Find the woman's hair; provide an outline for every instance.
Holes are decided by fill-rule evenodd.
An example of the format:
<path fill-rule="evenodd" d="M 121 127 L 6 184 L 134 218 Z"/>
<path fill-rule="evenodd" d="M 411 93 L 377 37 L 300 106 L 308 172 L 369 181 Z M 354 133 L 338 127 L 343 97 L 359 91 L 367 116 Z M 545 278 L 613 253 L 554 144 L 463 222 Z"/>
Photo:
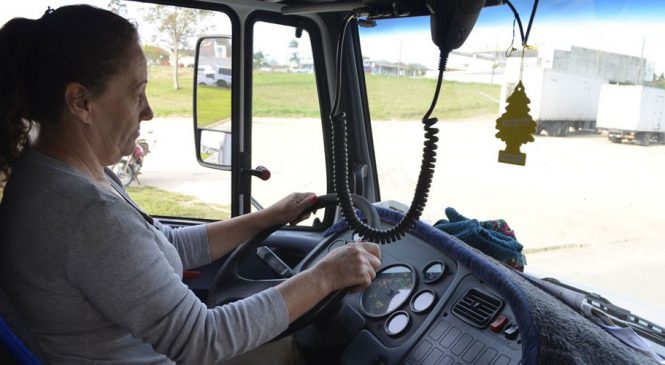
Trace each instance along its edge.
<path fill-rule="evenodd" d="M 8 178 L 12 162 L 17 159 L 28 141 L 28 133 L 34 122 L 44 128 L 56 124 L 64 107 L 64 90 L 69 83 L 76 82 L 84 85 L 94 96 L 103 93 L 107 82 L 123 68 L 138 41 L 138 34 L 134 25 L 122 17 L 109 11 L 86 5 L 64 6 L 56 10 L 49 9 L 40 19 L 13 18 L 0 29 L 0 184 Z"/>

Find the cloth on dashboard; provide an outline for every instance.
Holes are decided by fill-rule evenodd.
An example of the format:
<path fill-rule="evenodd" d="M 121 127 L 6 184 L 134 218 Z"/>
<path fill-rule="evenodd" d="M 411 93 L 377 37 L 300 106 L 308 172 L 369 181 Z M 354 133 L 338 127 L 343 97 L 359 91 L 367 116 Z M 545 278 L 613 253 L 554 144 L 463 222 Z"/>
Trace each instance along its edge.
<path fill-rule="evenodd" d="M 448 219 L 443 219 L 436 222 L 433 226 L 445 232 L 458 238 L 464 242 L 503 263 L 522 272 L 526 263 L 526 259 L 522 252 L 523 246 L 517 240 L 514 232 L 503 219 L 479 222 L 477 219 L 469 219 L 460 214 L 454 209 L 449 207 L 445 209 L 445 213 Z"/>
<path fill-rule="evenodd" d="M 209 309 L 180 281 L 183 268 L 210 262 L 206 226 L 199 226 L 172 230 L 158 223 L 149 224 L 138 211 L 117 195 L 98 187 L 84 175 L 66 164 L 48 157 L 27 147 L 23 154 L 15 163 L 0 206 L 0 284 L 51 364 L 171 364 L 175 363 L 210 364 L 246 351 L 273 338 L 288 327 L 288 311 L 283 298 L 275 288 L 226 306 Z"/>

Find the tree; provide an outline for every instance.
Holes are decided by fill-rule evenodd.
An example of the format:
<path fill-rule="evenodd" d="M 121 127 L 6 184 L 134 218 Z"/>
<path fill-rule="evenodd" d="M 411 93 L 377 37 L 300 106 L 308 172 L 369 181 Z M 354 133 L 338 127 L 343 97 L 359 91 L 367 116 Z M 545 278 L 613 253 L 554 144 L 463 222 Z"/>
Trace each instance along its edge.
<path fill-rule="evenodd" d="M 267 59 L 265 55 L 264 55 L 262 51 L 260 51 L 253 54 L 253 68 L 257 69 L 262 67 L 266 65 L 267 63 Z"/>
<path fill-rule="evenodd" d="M 159 5 L 149 9 L 144 16 L 146 21 L 156 24 L 162 36 L 166 39 L 167 47 L 171 54 L 173 70 L 173 85 L 176 90 L 180 88 L 178 77 L 179 51 L 181 47 L 186 48 L 188 39 L 194 35 L 200 22 L 212 12 L 193 9 L 172 7 L 172 6 Z"/>
<path fill-rule="evenodd" d="M 163 49 L 157 46 L 151 45 L 144 45 L 143 49 L 147 60 L 150 65 L 163 65 L 165 60 L 167 60 L 169 55 L 169 51 Z"/>
<path fill-rule="evenodd" d="M 298 50 L 298 44 L 297 40 L 293 39 L 289 42 L 289 48 L 293 48 L 294 50 L 291 55 L 289 62 L 293 64 L 297 67 L 300 64 L 300 60 Z"/>
<path fill-rule="evenodd" d="M 125 16 L 127 12 L 127 5 L 120 0 L 110 0 L 107 6 L 110 11 L 116 14 L 123 16 Z"/>

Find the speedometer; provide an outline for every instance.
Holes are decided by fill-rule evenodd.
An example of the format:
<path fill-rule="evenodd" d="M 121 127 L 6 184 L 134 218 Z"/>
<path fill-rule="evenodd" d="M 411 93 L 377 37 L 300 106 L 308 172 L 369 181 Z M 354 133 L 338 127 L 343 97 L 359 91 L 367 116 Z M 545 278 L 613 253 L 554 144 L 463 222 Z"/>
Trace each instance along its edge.
<path fill-rule="evenodd" d="M 363 293 L 361 299 L 361 305 L 366 315 L 373 317 L 380 317 L 389 314 L 402 305 L 410 296 L 415 286 L 416 276 L 413 270 L 408 266 L 402 264 L 387 267 L 378 272 L 376 278 L 368 288 Z"/>

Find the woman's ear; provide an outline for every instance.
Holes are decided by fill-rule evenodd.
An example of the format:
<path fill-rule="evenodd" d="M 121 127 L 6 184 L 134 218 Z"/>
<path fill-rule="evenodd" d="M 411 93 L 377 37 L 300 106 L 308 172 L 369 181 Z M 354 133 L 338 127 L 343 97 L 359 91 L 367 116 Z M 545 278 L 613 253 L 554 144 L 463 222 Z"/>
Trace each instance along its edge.
<path fill-rule="evenodd" d="M 66 87 L 64 96 L 66 109 L 71 115 L 75 116 L 78 120 L 87 125 L 91 124 L 92 119 L 91 114 L 90 94 L 85 86 L 79 83 L 71 82 Z"/>

